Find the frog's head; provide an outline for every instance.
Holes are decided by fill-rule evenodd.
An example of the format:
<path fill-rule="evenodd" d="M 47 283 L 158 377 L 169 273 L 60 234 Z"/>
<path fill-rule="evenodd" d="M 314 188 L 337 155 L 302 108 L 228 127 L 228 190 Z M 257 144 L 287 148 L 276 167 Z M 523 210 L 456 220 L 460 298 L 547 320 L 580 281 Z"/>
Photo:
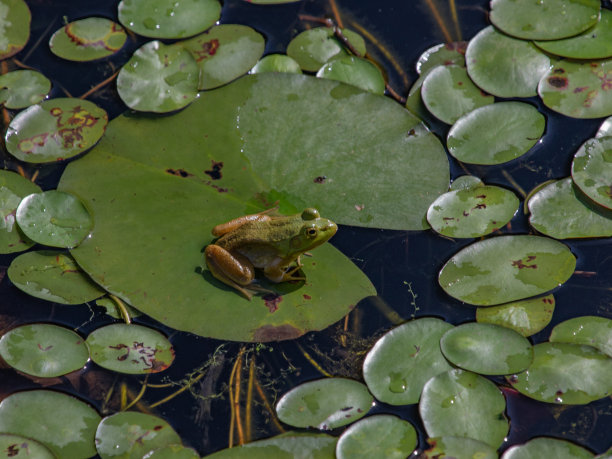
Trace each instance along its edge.
<path fill-rule="evenodd" d="M 328 219 L 320 217 L 318 210 L 311 208 L 307 208 L 302 212 L 301 217 L 302 222 L 301 227 L 297 235 L 292 238 L 290 244 L 293 253 L 302 253 L 312 249 L 322 244 L 331 238 L 337 232 L 337 225 L 332 221 Z"/>

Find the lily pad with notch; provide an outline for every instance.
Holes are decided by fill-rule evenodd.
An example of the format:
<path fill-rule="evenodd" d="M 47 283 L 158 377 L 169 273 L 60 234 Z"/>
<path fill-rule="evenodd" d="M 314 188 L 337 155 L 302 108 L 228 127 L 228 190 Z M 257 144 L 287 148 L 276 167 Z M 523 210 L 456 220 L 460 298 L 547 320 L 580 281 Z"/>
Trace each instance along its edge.
<path fill-rule="evenodd" d="M 178 2 L 174 0 L 122 0 L 118 6 L 118 19 L 129 30 L 145 37 L 175 39 L 186 38 L 202 32 L 215 24 L 220 16 L 221 6 L 218 0 L 182 0 Z"/>
<path fill-rule="evenodd" d="M 589 345 L 594 347 L 612 358 L 612 320 L 608 318 L 597 316 L 580 316 L 562 322 L 556 325 L 551 332 L 550 339 L 551 342 L 560 342 Z"/>
<path fill-rule="evenodd" d="M 417 403 L 424 385 L 431 377 L 452 369 L 440 350 L 439 342 L 442 335 L 454 326 L 437 318 L 420 318 L 405 323 L 391 330 L 381 337 L 367 354 L 363 364 L 363 373 L 364 379 L 371 393 L 380 401 L 394 405 L 404 405 Z"/>
<path fill-rule="evenodd" d="M 144 457 L 153 450 L 174 444 L 181 444 L 181 439 L 174 429 L 162 418 L 149 414 L 130 411 L 124 411 L 106 417 L 100 422 L 95 433 L 95 443 L 97 451 L 102 459 L 126 459 L 140 457 Z"/>
<path fill-rule="evenodd" d="M 8 72 L 0 76 L 0 101 L 6 108 L 15 109 L 21 109 L 37 103 L 43 100 L 47 95 L 51 88 L 51 81 L 41 73 L 33 70 L 15 70 L 17 71 Z"/>
<path fill-rule="evenodd" d="M 447 143 L 449 153 L 461 162 L 472 164 L 492 165 L 505 163 L 521 156 L 529 151 L 539 140 L 544 132 L 546 123 L 545 118 L 534 106 L 521 102 L 510 101 L 497 103 L 481 107 L 474 110 L 458 119 L 448 132 Z"/>
<path fill-rule="evenodd" d="M 612 209 L 612 136 L 590 139 L 581 145 L 574 157 L 572 164 L 572 177 L 573 181 L 580 189 L 586 195 L 598 204 L 608 209 Z"/>
<path fill-rule="evenodd" d="M 236 24 L 223 24 L 217 25 L 200 35 L 177 43 L 191 53 L 199 68 L 199 77 L 198 90 L 206 90 L 221 86 L 245 74 L 253 67 L 264 52 L 265 41 L 263 36 L 250 27 Z"/>
<path fill-rule="evenodd" d="M 55 190 L 50 190 L 44 192 L 31 194 L 22 199 L 16 210 L 16 221 L 20 228 L 28 238 L 38 243 L 53 247 L 72 248 L 77 246 L 91 231 L 94 225 L 93 218 L 80 200 L 75 195 Z"/>
<path fill-rule="evenodd" d="M 319 70 L 316 75 L 321 78 L 325 78 L 349 84 L 371 93 L 383 95 L 385 90 L 385 82 L 383 76 L 378 68 L 372 63 L 365 59 L 352 56 L 346 56 L 331 61 L 323 65 Z"/>
<path fill-rule="evenodd" d="M 52 35 L 49 42 L 50 49 L 57 56 L 68 60 L 82 62 L 100 59 L 112 55 L 122 48 L 127 38 L 127 34 L 121 25 L 102 17 L 89 17 L 66 24 Z"/>
<path fill-rule="evenodd" d="M 476 109 L 494 103 L 494 97 L 485 93 L 474 84 L 469 77 L 465 68 L 455 65 L 449 66 L 439 66 L 432 69 L 424 79 L 421 88 L 421 97 L 428 110 L 437 118 L 447 124 L 453 124 L 460 118 Z"/>
<path fill-rule="evenodd" d="M 373 415 L 365 418 L 357 422 L 344 431 L 338 440 L 336 448 L 336 458 L 341 459 L 404 459 L 412 453 L 417 445 L 417 434 L 412 424 L 395 416 L 389 415 Z"/>
<path fill-rule="evenodd" d="M 73 98 L 58 98 L 43 101 L 39 104 L 33 105 L 16 115 L 10 123 L 5 136 L 6 147 L 9 152 L 19 160 L 32 163 L 43 163 L 57 161 L 73 157 L 89 149 L 103 136 L 108 120 L 107 112 L 90 101 Z"/>
<path fill-rule="evenodd" d="M 30 35 L 31 13 L 25 0 L 0 0 L 0 7 L 2 18 L 2 28 L 0 31 L 0 60 L 10 57 L 22 50 L 25 46 L 28 40 Z"/>
<path fill-rule="evenodd" d="M 27 238 L 20 229 L 15 220 L 16 209 L 24 196 L 42 191 L 38 186 L 15 172 L 4 170 L 0 170 L 0 253 L 11 253 L 23 251 L 32 246 L 34 242 Z"/>
<path fill-rule="evenodd" d="M 458 369 L 453 369 L 431 378 L 424 386 L 419 405 L 419 412 L 428 436 L 433 437 L 443 437 L 447 436 L 466 437 L 481 441 L 495 448 L 500 447 L 509 431 L 509 423 L 504 414 L 506 403 L 503 395 L 499 389 L 494 383 L 483 377 L 471 372 Z"/>
<path fill-rule="evenodd" d="M 470 238 L 482 236 L 498 230 L 509 222 L 518 209 L 519 201 L 514 193 L 501 187 L 487 185 L 447 192 L 436 199 L 431 205 L 427 213 L 427 220 L 435 231 L 445 236 L 460 238 Z"/>
<path fill-rule="evenodd" d="M 373 398 L 365 385 L 357 381 L 345 378 L 336 377 L 314 380 L 298 385 L 283 395 L 276 405 L 276 412 L 279 420 L 294 427 L 313 427 L 322 430 L 329 430 L 349 424 L 365 416 L 372 406 Z"/>
<path fill-rule="evenodd" d="M 606 211 L 590 202 L 581 195 L 580 191 L 576 189 L 571 177 L 550 183 L 538 190 L 528 199 L 527 204 L 528 209 L 531 214 L 529 221 L 531 226 L 539 232 L 558 239 L 575 238 L 602 237 L 612 236 L 612 219 Z"/>
<path fill-rule="evenodd" d="M 79 399 L 57 391 L 41 390 L 31 390 L 13 393 L 0 402 L 0 432 L 9 432 L 16 435 L 22 435 L 37 441 L 44 445 L 57 457 L 80 459 L 90 458 L 96 454 L 94 443 L 94 435 L 101 418 L 94 408 Z"/>
<path fill-rule="evenodd" d="M 40 323 L 19 326 L 5 333 L 0 340 L 0 356 L 13 368 L 28 375 L 45 378 L 61 376 L 83 368 L 89 359 L 89 353 L 83 339 L 75 332 L 67 328 L 51 324 Z"/>
<path fill-rule="evenodd" d="M 534 346 L 534 361 L 526 371 L 506 377 L 512 386 L 522 394 L 534 399 L 548 403 L 565 404 L 586 404 L 610 395 L 612 391 L 612 358 L 590 346 L 569 343 L 551 342 L 545 342 Z"/>
<path fill-rule="evenodd" d="M 576 264 L 576 258 L 567 246 L 558 241 L 544 237 L 527 235 L 506 235 L 480 241 L 463 248 L 446 263 L 439 274 L 439 284 L 449 295 L 461 301 L 478 306 L 496 305 L 535 296 L 549 291 L 561 285 L 573 274 Z"/>
<path fill-rule="evenodd" d="M 56 458 L 50 450 L 41 443 L 30 438 L 23 436 L 4 433 L 0 433 L 0 459 L 54 459 Z"/>
<path fill-rule="evenodd" d="M 551 321 L 555 307 L 554 295 L 550 294 L 545 296 L 512 302 L 498 306 L 484 307 L 479 307 L 476 312 L 476 318 L 477 322 L 495 324 L 512 329 L 526 337 L 534 334 L 545 328 Z"/>
<path fill-rule="evenodd" d="M 141 325 L 117 323 L 105 326 L 94 330 L 87 338 L 86 343 L 92 360 L 102 367 L 122 373 L 135 374 L 144 374 L 161 372 L 168 368 L 174 360 L 174 350 L 167 338 L 159 332 L 151 328 Z"/>
<path fill-rule="evenodd" d="M 304 71 L 316 72 L 326 63 L 334 59 L 347 56 L 349 55 L 341 42 L 335 35 L 333 27 L 317 27 L 303 31 L 291 40 L 287 47 L 287 55 L 296 60 Z M 365 55 L 366 51 L 366 47 L 365 42 L 360 35 L 348 29 L 341 29 L 342 33 L 351 44 L 361 55 Z"/>
<path fill-rule="evenodd" d="M 80 304 L 101 297 L 105 292 L 98 287 L 76 264 L 72 258 L 66 253 L 55 251 L 37 251 L 21 254 L 11 262 L 7 272 L 9 278 L 14 285 L 26 293 L 35 297 L 62 304 Z"/>
<path fill-rule="evenodd" d="M 126 105 L 135 110 L 160 113 L 165 113 L 181 109 L 192 102 L 197 96 L 199 69 L 197 63 L 190 53 L 179 45 L 166 45 L 158 41 L 151 41 L 139 48 L 122 68 L 117 76 L 117 88 L 119 95 Z"/>

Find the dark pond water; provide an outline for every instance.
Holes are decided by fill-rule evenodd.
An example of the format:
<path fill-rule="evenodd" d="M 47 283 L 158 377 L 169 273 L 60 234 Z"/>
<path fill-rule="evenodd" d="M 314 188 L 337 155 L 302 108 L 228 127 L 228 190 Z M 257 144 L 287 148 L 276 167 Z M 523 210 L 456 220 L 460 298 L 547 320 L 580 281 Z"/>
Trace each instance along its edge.
<path fill-rule="evenodd" d="M 347 333 L 343 332 L 344 322 L 291 342 L 245 347 L 256 368 L 255 374 L 269 402 L 299 382 L 323 376 L 306 358 L 304 351 L 329 373 L 359 378 L 362 354 L 392 323 L 393 317 L 400 320 L 423 316 L 437 316 L 456 324 L 474 320 L 475 310 L 450 298 L 436 285 L 437 272 L 449 257 L 472 240 L 452 241 L 436 236 L 431 232 L 408 232 L 342 227 L 332 241 L 368 275 L 378 290 L 379 300 L 364 300 L 347 319 Z M 228 446 L 229 412 L 227 384 L 241 343 L 224 343 L 175 331 L 142 317 L 137 321 L 149 324 L 170 335 L 177 354 L 176 361 L 168 371 L 148 379 L 150 383 L 176 382 L 173 386 L 148 389 L 140 409 L 177 391 L 191 375 L 195 378 L 216 350 L 216 365 L 209 367 L 205 376 L 185 392 L 151 410 L 171 422 L 185 443 L 204 455 Z M 450 11 L 451 2 L 419 0 L 410 1 L 390 0 L 368 1 L 338 0 L 338 4 L 345 27 L 366 30 L 380 45 L 370 47 L 371 53 L 386 69 L 391 87 L 404 96 L 415 77 L 414 64 L 422 51 L 446 39 L 430 7 L 434 4 L 452 39 L 459 38 Z M 116 19 L 116 1 L 96 2 L 43 0 L 27 2 L 33 13 L 31 41 L 16 57 L 22 62 L 40 70 L 54 82 L 52 96 L 80 95 L 112 74 L 144 40 L 132 39 L 112 60 L 85 64 L 65 62 L 51 55 L 46 44 L 51 33 L 61 26 L 64 17 L 72 20 L 96 14 Z M 581 144 L 596 133 L 601 120 L 576 120 L 551 113 L 535 97 L 532 101 L 547 117 L 547 131 L 541 143 L 525 156 L 502 167 L 460 166 L 451 159 L 452 177 L 469 172 L 492 184 L 528 191 L 541 182 L 569 175 L 571 158 Z M 553 406 L 533 401 L 508 390 L 506 394 L 511 428 L 508 444 L 518 443 L 542 434 L 572 440 L 600 454 L 612 445 L 612 404 L 608 398 L 583 406 Z M 576 315 L 599 315 L 612 318 L 612 245 L 609 240 L 566 241 L 578 258 L 577 273 L 556 294 L 557 305 L 552 323 L 531 339 L 535 343 L 547 340 L 553 325 Z M 308 24 L 297 17 L 301 14 L 323 17 L 332 11 L 327 0 L 307 0 L 294 4 L 263 7 L 235 0 L 225 2 L 221 22 L 247 24 L 266 35 L 266 53 L 283 52 L 290 39 Z M 74 327 L 83 335 L 111 320 L 95 306 L 67 307 L 34 299 L 18 291 L 5 276 L 0 284 L 0 326 L 3 331 L 23 322 L 48 321 Z M 7 369 L 0 369 L 0 393 L 2 397 L 17 390 L 45 385 L 87 397 L 102 412 L 111 413 L 119 408 L 119 389 L 123 383 L 132 395 L 139 391 L 141 378 L 118 376 L 91 364 L 78 375 L 49 382 L 33 381 Z M 487 24 L 487 1 L 457 1 L 461 38 L 467 40 Z M 252 440 L 280 432 L 259 398 L 255 397 L 252 426 L 246 434 Z M 89 97 L 115 117 L 124 110 L 112 83 Z M 373 411 L 397 414 L 413 423 L 420 431 L 420 447 L 426 446 L 416 406 L 396 407 L 378 404 Z M 40 166 L 37 183 L 44 189 L 55 188 L 63 165 Z M 521 211 L 504 232 L 523 233 L 530 231 Z M 4 168 L 16 169 L 19 164 L 2 153 Z M 448 128 L 434 123 L 431 129 L 443 139 Z M 101 400 L 112 385 L 115 392 L 107 406 Z M 13 256 L 0 256 L 0 265 L 8 266 Z M 396 66 L 384 55 L 382 48 L 394 59 Z M 248 378 L 248 366 L 243 366 L 243 378 Z M 35 168 L 22 165 L 30 175 Z"/>

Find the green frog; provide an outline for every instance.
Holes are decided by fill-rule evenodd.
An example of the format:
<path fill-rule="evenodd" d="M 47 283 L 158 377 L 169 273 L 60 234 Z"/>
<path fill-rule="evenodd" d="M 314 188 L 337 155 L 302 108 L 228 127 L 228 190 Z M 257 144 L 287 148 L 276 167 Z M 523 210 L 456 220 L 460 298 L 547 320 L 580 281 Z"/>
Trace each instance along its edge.
<path fill-rule="evenodd" d="M 254 291 L 261 290 L 252 285 L 255 275 L 255 268 L 263 269 L 265 277 L 274 283 L 306 279 L 296 275 L 301 266 L 300 256 L 330 239 L 337 232 L 337 225 L 329 219 L 322 218 L 317 209 L 307 208 L 300 214 L 288 216 L 270 214 L 275 208 L 255 214 L 246 215 L 216 226 L 212 229 L 212 234 L 219 238 L 205 248 L 205 257 L 207 265 L 214 277 L 237 290 L 250 300 Z"/>

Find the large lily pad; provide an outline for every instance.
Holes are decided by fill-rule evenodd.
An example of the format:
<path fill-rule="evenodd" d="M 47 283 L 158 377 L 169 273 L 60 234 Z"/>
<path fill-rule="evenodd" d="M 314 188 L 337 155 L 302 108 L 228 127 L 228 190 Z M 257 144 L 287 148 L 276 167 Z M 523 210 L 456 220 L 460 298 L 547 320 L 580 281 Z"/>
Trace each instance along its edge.
<path fill-rule="evenodd" d="M 217 0 L 123 0 L 119 3 L 118 10 L 119 20 L 128 29 L 143 36 L 155 38 L 185 38 L 204 31 L 213 25 L 219 19 L 221 6 Z"/>
<path fill-rule="evenodd" d="M 477 305 L 494 305 L 522 299 L 549 291 L 565 282 L 573 273 L 576 263 L 576 259 L 567 246 L 557 241 L 544 237 L 525 235 L 507 235 L 477 242 L 463 249 L 451 258 L 441 270 L 439 276 L 439 283 L 448 294 L 467 303 Z"/>
<path fill-rule="evenodd" d="M 604 211 L 580 196 L 580 192 L 576 190 L 571 177 L 551 183 L 534 193 L 526 203 L 531 214 L 530 219 L 531 226 L 542 233 L 558 239 L 612 236 L 612 219 Z"/>
<path fill-rule="evenodd" d="M 555 307 L 555 297 L 551 294 L 542 297 L 532 298 L 525 300 L 517 301 L 497 306 L 478 308 L 476 312 L 476 320 L 480 323 L 488 323 L 500 325 L 514 330 L 526 337 L 534 334 L 545 328 L 551 321 Z"/>
<path fill-rule="evenodd" d="M 24 47 L 28 40 L 30 33 L 31 14 L 26 2 L 23 0 L 0 0 L 0 59 L 5 59 L 17 53 Z"/>
<path fill-rule="evenodd" d="M 33 193 L 40 192 L 40 188 L 35 184 L 14 172 L 4 170 L 0 170 L 0 253 L 11 253 L 25 250 L 33 245 L 33 241 L 30 241 L 23 233 L 16 223 L 15 215 L 17 208 L 23 197 Z"/>
<path fill-rule="evenodd" d="M 503 442 L 509 430 L 509 424 L 503 413 L 506 406 L 504 397 L 499 389 L 490 381 L 474 373 L 458 369 L 454 369 L 440 374 L 432 378 L 425 384 L 419 405 L 419 411 L 425 428 L 429 437 L 451 436 L 472 438 L 486 443 L 495 448 L 499 447 Z"/>
<path fill-rule="evenodd" d="M 39 377 L 57 377 L 71 372 L 83 367 L 89 359 L 89 353 L 83 339 L 76 333 L 66 328 L 51 324 L 31 324 L 15 328 L 4 334 L 0 340 L 0 356 L 12 367 L 24 373 Z"/>
<path fill-rule="evenodd" d="M 560 61 L 554 64 L 547 74 L 541 79 L 538 88 L 538 92 L 545 105 L 555 111 L 574 118 L 597 118 L 612 115 L 612 93 L 610 80 L 612 73 L 612 59 L 596 61 Z"/>
<path fill-rule="evenodd" d="M 49 46 L 54 54 L 67 60 L 80 61 L 89 61 L 109 56 L 120 50 L 127 38 L 125 31 L 120 25 L 105 18 L 97 17 L 90 17 L 69 23 L 55 32 L 50 39 Z"/>
<path fill-rule="evenodd" d="M 612 393 L 612 358 L 590 346 L 569 343 L 545 342 L 534 346 L 534 359 L 532 365 L 524 372 L 507 377 L 508 381 L 521 393 L 535 399 L 549 403 L 568 404 L 586 404 L 598 399 L 608 396 Z"/>
<path fill-rule="evenodd" d="M 24 108 L 37 103 L 44 99 L 51 88 L 51 82 L 42 73 L 31 70 L 18 70 L 6 73 L 0 77 L 0 103 L 3 103 L 5 107 L 13 109 Z"/>
<path fill-rule="evenodd" d="M 204 33 L 179 43 L 189 51 L 194 58 L 200 70 L 199 77 L 198 89 L 202 90 L 215 88 L 231 81 L 246 73 L 252 68 L 263 53 L 265 45 L 264 37 L 253 29 L 247 26 L 234 24 L 222 24 L 213 27 Z"/>
<path fill-rule="evenodd" d="M 44 390 L 34 390 L 14 393 L 0 402 L 0 432 L 7 432 L 28 437 L 38 441 L 50 449 L 56 457 L 80 459 L 90 458 L 97 453 L 94 444 L 94 435 L 101 418 L 91 406 L 78 399 L 60 392 Z"/>
<path fill-rule="evenodd" d="M 5 136 L 6 148 L 14 156 L 23 161 L 34 163 L 42 163 L 56 161 L 69 158 L 79 154 L 93 146 L 103 134 L 108 120 L 107 113 L 95 104 L 86 100 L 71 98 L 59 98 L 44 101 L 21 112 L 11 121 Z"/>
<path fill-rule="evenodd" d="M 590 198 L 598 204 L 612 210 L 612 137 L 599 137 L 601 138 L 589 139 L 583 144 L 575 155 L 572 164 L 572 178 L 575 184 Z"/>
<path fill-rule="evenodd" d="M 357 381 L 344 378 L 325 378 L 304 383 L 287 392 L 279 401 L 276 407 L 278 418 L 282 421 L 294 427 L 315 427 L 322 430 L 329 430 L 352 423 L 366 415 L 374 401 L 366 386 Z"/>

